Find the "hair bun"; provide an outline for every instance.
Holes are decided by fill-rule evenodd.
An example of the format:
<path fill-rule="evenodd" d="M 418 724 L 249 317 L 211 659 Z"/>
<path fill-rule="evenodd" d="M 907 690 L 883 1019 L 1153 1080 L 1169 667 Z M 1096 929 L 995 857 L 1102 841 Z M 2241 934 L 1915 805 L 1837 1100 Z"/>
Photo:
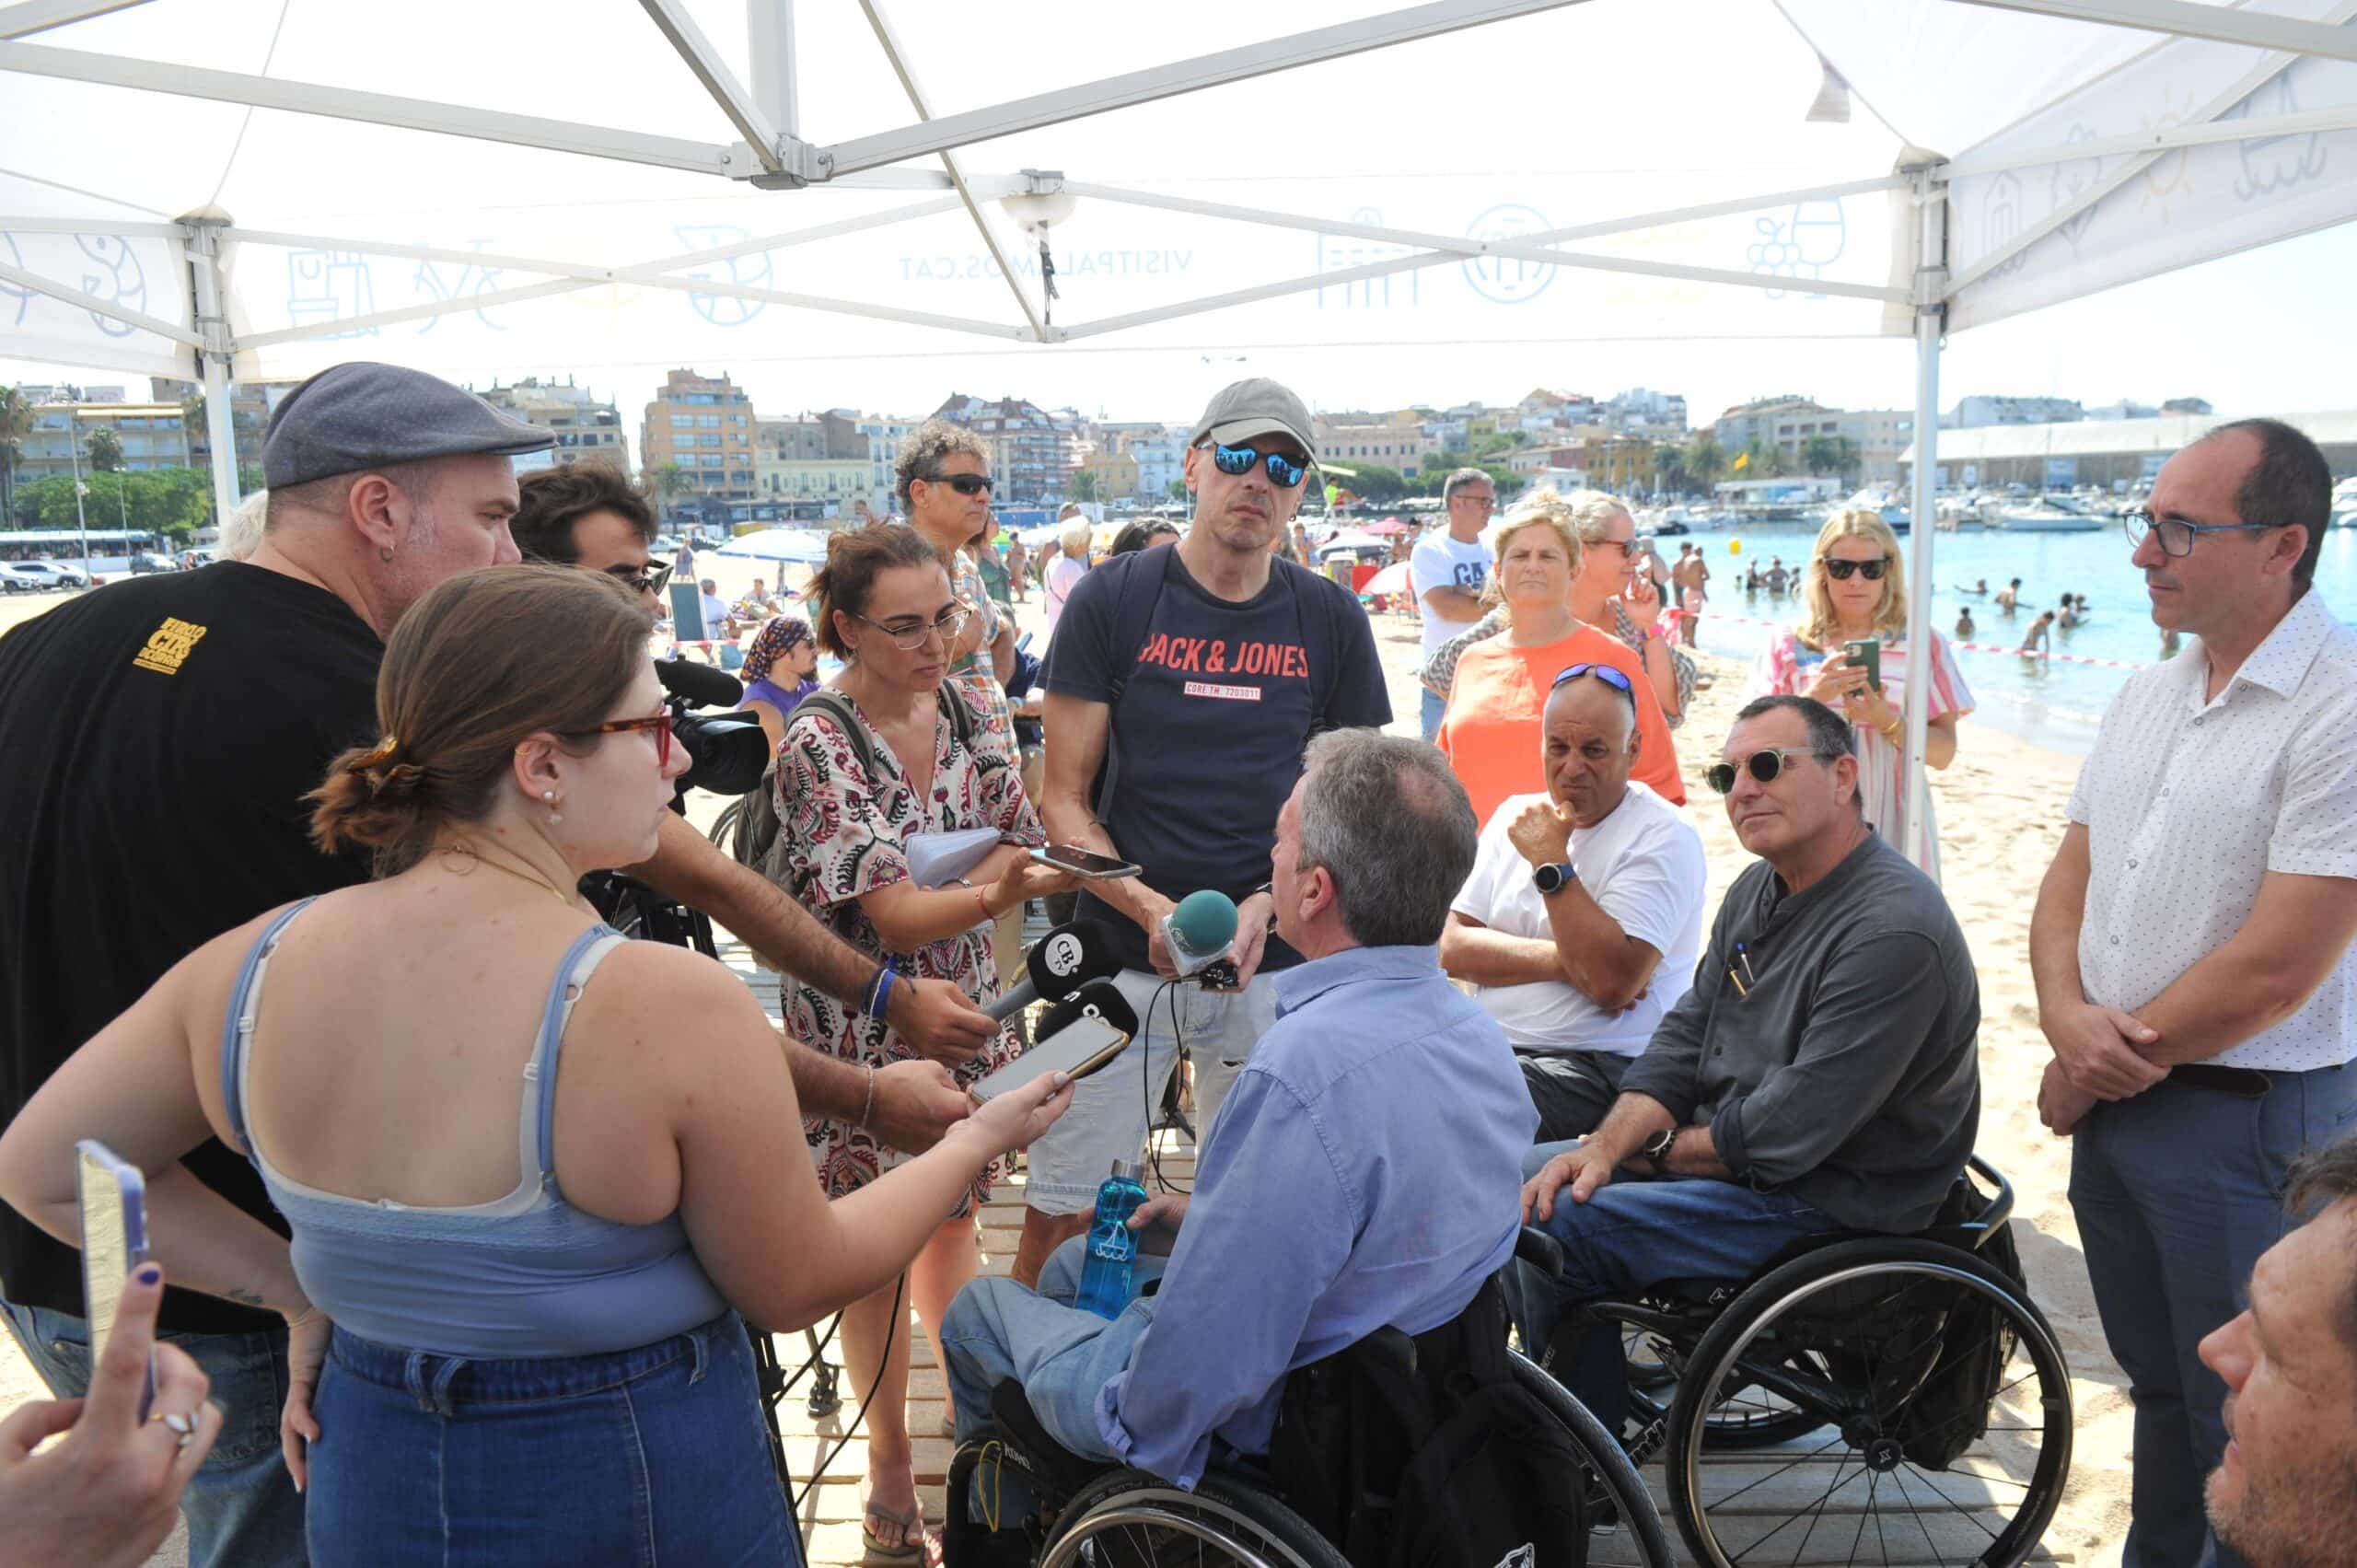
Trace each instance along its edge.
<path fill-rule="evenodd" d="M 426 779 L 426 769 L 414 761 L 393 764 L 355 766 L 351 770 L 360 777 L 372 802 L 386 803 L 412 798 L 421 790 Z"/>

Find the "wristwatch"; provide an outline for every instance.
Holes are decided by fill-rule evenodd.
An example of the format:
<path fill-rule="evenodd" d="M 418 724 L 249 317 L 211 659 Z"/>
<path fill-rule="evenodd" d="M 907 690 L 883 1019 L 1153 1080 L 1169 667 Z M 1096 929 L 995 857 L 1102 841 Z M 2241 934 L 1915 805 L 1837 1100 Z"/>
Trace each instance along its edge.
<path fill-rule="evenodd" d="M 1533 884 L 1543 896 L 1551 896 L 1577 879 L 1576 869 L 1570 863 L 1550 863 L 1538 865 L 1533 872 Z"/>
<path fill-rule="evenodd" d="M 1660 1131 L 1648 1137 L 1640 1147 L 1640 1155 L 1659 1167 L 1667 1160 L 1675 1143 L 1679 1129 L 1674 1126 Z"/>

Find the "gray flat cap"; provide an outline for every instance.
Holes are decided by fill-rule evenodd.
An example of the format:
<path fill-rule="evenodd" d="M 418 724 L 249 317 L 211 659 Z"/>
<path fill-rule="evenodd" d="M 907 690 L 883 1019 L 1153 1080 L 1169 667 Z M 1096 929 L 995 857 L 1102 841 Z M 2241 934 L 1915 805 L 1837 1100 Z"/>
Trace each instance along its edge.
<path fill-rule="evenodd" d="M 266 485 L 273 490 L 342 474 L 470 454 L 516 455 L 554 447 L 555 435 L 503 412 L 472 393 L 424 372 L 377 363 L 354 362 L 330 367 L 301 383 L 277 405 L 264 437 L 262 463 Z"/>
<path fill-rule="evenodd" d="M 1273 379 L 1257 377 L 1232 383 L 1213 397 L 1191 438 L 1197 444 L 1208 437 L 1230 445 L 1264 434 L 1280 433 L 1292 436 L 1314 462 L 1318 454 L 1312 436 L 1313 421 L 1305 404 L 1292 390 Z"/>

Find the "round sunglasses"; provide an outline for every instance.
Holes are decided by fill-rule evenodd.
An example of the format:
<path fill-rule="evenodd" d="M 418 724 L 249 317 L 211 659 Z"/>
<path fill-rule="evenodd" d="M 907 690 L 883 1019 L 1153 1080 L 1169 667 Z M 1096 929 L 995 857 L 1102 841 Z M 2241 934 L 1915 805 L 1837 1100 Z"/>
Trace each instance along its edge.
<path fill-rule="evenodd" d="M 1829 575 L 1837 580 L 1846 581 L 1854 574 L 1862 574 L 1867 581 L 1879 581 L 1883 579 L 1890 563 L 1887 557 L 1861 561 L 1827 557 L 1822 563 Z"/>
<path fill-rule="evenodd" d="M 1746 758 L 1743 764 L 1753 778 L 1763 784 L 1771 784 L 1782 774 L 1788 761 L 1794 758 L 1813 758 L 1828 761 L 1835 761 L 1839 754 L 1819 752 L 1801 748 L 1765 749 Z M 1724 796 L 1730 794 L 1737 782 L 1736 765 L 1723 761 L 1705 770 L 1704 780 L 1714 792 Z"/>

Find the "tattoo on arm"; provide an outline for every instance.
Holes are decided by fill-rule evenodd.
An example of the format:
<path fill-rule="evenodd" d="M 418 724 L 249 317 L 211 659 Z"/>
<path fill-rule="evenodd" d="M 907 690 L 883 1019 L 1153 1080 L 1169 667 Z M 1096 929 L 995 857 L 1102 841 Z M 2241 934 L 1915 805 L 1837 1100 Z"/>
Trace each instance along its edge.
<path fill-rule="evenodd" d="M 263 1296 L 257 1293 L 231 1287 L 221 1292 L 224 1298 L 238 1304 L 259 1308 L 266 1308 L 268 1305 Z"/>

